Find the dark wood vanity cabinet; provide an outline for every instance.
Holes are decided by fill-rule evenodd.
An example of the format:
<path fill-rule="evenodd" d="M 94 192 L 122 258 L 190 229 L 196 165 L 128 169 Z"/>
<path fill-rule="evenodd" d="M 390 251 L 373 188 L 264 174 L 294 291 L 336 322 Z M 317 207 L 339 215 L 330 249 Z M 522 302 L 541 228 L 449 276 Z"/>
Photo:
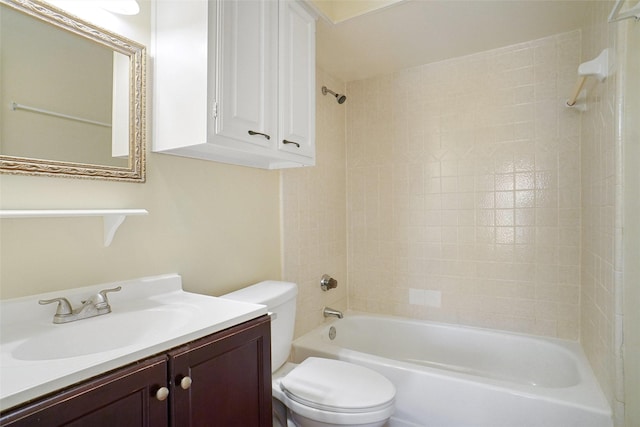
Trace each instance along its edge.
<path fill-rule="evenodd" d="M 100 376 L 0 415 L 0 426 L 24 427 L 29 426 L 52 427 L 56 426 L 91 427 L 217 427 L 271 427 L 271 380 L 270 323 L 267 315 L 189 343 L 167 352 Z M 168 396 L 162 401 L 163 393 L 163 386 L 169 390 Z"/>

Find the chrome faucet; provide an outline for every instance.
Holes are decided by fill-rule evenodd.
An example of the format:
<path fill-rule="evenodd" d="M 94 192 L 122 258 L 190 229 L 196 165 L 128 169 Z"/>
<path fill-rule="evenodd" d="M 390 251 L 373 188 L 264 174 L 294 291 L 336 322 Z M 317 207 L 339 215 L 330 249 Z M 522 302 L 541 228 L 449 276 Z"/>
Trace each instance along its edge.
<path fill-rule="evenodd" d="M 81 308 L 73 309 L 71 304 L 67 299 L 63 297 L 46 300 L 40 300 L 39 304 L 43 305 L 58 302 L 56 313 L 53 318 L 53 323 L 58 324 L 66 323 L 74 321 L 97 316 L 107 314 L 111 312 L 111 307 L 108 302 L 107 293 L 120 291 L 122 288 L 119 286 L 115 288 L 102 290 L 87 300 L 81 301 L 82 305 Z"/>
<path fill-rule="evenodd" d="M 343 317 L 343 313 L 341 311 L 328 307 L 324 307 L 323 311 L 323 315 L 325 318 L 330 317 L 336 317 L 340 319 L 344 318 Z"/>

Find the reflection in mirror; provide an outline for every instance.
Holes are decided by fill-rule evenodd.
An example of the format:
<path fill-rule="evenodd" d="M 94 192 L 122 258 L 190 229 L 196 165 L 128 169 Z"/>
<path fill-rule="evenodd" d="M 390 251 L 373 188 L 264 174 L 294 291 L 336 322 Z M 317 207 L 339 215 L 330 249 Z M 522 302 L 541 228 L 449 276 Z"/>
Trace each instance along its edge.
<path fill-rule="evenodd" d="M 4 172 L 98 178 L 144 182 L 145 177 L 144 126 L 144 78 L 145 50 L 143 46 L 80 20 L 43 3 L 27 0 L 0 0 L 0 170 Z"/>

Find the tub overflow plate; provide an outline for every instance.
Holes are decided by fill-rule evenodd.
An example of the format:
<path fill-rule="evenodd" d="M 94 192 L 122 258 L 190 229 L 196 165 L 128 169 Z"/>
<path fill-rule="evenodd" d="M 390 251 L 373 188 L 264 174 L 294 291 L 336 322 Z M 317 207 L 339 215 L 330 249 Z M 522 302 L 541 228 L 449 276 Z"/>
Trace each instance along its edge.
<path fill-rule="evenodd" d="M 331 326 L 329 330 L 329 336 L 330 340 L 334 340 L 336 336 L 336 331 L 335 327 Z"/>

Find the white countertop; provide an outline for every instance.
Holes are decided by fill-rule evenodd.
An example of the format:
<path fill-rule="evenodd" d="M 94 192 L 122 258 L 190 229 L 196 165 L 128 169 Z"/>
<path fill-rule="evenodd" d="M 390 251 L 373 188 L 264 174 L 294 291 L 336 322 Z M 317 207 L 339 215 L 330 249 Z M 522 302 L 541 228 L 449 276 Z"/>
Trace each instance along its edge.
<path fill-rule="evenodd" d="M 172 274 L 66 290 L 20 298 L 0 301 L 0 410 L 5 410 L 35 398 L 100 374 L 255 318 L 268 313 L 265 306 L 191 293 L 183 291 L 180 275 Z M 122 285 L 122 291 L 107 294 L 113 311 L 109 314 L 62 324 L 51 323 L 58 304 L 40 306 L 37 300 L 65 297 L 76 307 L 84 300 L 101 290 Z"/>

